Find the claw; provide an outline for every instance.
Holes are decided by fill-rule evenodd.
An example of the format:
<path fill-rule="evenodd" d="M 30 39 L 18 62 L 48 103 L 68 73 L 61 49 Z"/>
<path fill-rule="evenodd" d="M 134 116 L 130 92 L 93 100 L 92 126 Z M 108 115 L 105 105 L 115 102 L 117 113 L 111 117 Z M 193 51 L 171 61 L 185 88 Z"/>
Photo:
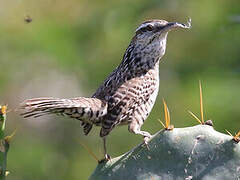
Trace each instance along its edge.
<path fill-rule="evenodd" d="M 145 146 L 146 146 L 149 151 L 150 149 L 148 145 L 148 143 L 152 136 L 150 134 L 149 136 L 145 136 L 144 138 L 144 142 L 143 142 Z"/>
<path fill-rule="evenodd" d="M 104 159 L 99 160 L 98 162 L 99 164 L 102 163 L 109 161 L 111 161 L 111 159 L 110 155 L 106 154 L 105 155 Z"/>
<path fill-rule="evenodd" d="M 148 143 L 152 136 L 151 135 L 149 136 L 145 136 L 144 139 L 144 144 L 148 144 Z"/>
<path fill-rule="evenodd" d="M 105 158 L 107 161 L 111 160 L 111 158 L 109 154 L 105 154 Z"/>

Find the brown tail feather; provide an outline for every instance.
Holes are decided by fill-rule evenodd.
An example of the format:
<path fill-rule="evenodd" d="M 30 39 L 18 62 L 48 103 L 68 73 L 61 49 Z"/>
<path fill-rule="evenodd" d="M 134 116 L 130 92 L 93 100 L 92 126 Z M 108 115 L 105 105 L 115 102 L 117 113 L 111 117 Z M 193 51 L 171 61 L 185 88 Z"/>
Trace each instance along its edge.
<path fill-rule="evenodd" d="M 86 135 L 91 129 L 90 125 L 95 123 L 96 122 L 107 113 L 107 104 L 101 100 L 96 98 L 86 98 L 82 97 L 69 99 L 63 99 L 55 98 L 49 97 L 51 98 L 38 98 L 25 100 L 20 106 L 24 111 L 21 115 L 25 118 L 31 117 L 35 117 L 34 118 L 50 114 L 57 114 L 64 115 L 68 116 L 72 118 L 75 118 L 84 122 L 85 131 L 84 131 Z"/>

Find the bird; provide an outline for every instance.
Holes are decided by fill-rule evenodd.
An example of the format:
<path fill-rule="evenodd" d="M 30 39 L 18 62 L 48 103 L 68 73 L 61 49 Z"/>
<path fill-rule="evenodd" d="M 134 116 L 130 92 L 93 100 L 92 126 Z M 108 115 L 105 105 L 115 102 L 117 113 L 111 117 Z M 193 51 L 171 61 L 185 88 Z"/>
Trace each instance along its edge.
<path fill-rule="evenodd" d="M 110 74 L 103 82 L 91 97 L 79 97 L 66 99 L 50 97 L 28 99 L 22 102 L 20 106 L 23 111 L 21 114 L 24 118 L 35 117 L 51 114 L 55 114 L 67 116 L 81 121 L 81 125 L 86 136 L 90 132 L 93 126 L 101 126 L 100 136 L 103 140 L 104 157 L 107 161 L 111 157 L 107 154 L 106 139 L 110 132 L 116 127 L 122 125 L 128 125 L 128 130 L 132 133 L 143 136 L 143 141 L 146 145 L 152 136 L 149 132 L 141 130 L 143 124 L 149 115 L 155 103 L 158 94 L 159 86 L 159 63 L 164 54 L 165 54 L 168 32 L 174 29 L 181 28 L 187 29 L 191 27 L 191 20 L 190 18 L 186 24 L 175 22 L 170 22 L 163 20 L 154 19 L 145 21 L 138 26 L 132 39 L 124 54 L 121 62 Z"/>

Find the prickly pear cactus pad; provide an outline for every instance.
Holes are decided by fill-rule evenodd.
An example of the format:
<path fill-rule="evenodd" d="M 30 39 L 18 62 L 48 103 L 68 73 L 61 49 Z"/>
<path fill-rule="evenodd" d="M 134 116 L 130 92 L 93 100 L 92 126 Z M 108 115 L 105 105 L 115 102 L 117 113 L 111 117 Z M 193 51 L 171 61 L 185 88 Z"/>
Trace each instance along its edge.
<path fill-rule="evenodd" d="M 175 128 L 171 131 L 165 130 L 160 131 L 156 134 L 153 137 L 149 142 L 148 146 L 141 144 L 135 148 L 119 157 L 114 158 L 110 161 L 99 164 L 89 179 L 90 180 L 146 180 L 181 180 L 185 179 L 188 180 L 192 179 L 211 180 L 233 179 L 235 180 L 240 178 L 240 144 L 234 141 L 231 136 L 215 131 L 212 126 L 204 125 L 196 125 L 198 126 L 183 128 Z"/>

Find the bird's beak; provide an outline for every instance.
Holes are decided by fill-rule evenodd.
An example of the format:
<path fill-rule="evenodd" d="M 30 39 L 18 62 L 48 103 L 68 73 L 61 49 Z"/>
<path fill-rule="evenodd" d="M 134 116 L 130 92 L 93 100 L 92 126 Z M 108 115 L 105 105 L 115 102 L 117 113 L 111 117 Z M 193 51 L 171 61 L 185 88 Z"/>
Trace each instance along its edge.
<path fill-rule="evenodd" d="M 191 28 L 191 19 L 189 19 L 187 23 L 187 24 L 180 23 L 176 22 L 170 22 L 165 25 L 164 30 L 166 32 L 167 32 L 173 29 L 180 28 L 188 29 Z"/>

